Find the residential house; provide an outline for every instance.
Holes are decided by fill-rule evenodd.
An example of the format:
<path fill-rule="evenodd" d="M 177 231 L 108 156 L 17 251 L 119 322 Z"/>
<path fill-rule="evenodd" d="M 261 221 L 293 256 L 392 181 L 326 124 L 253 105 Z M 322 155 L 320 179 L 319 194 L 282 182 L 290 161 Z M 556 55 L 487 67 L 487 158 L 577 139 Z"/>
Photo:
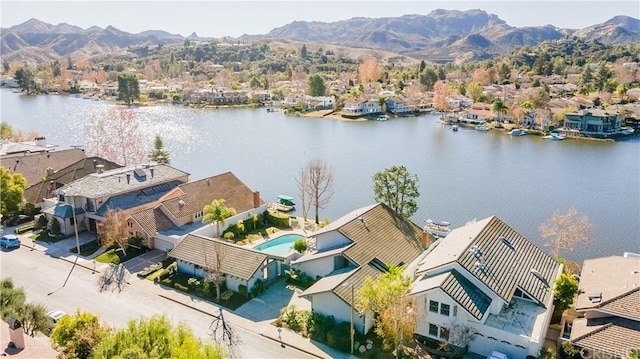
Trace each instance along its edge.
<path fill-rule="evenodd" d="M 307 108 L 317 110 L 330 109 L 334 108 L 335 104 L 335 98 L 332 96 L 305 96 L 305 101 L 307 104 Z"/>
<path fill-rule="evenodd" d="M 401 216 L 384 204 L 378 203 L 351 212 L 312 235 L 308 242 L 308 252 L 290 263 L 292 268 L 302 271 L 313 278 L 323 277 L 301 294 L 311 301 L 313 311 L 326 315 L 332 315 L 339 321 L 350 321 L 353 308 L 359 304 L 359 291 L 367 277 L 376 278 L 387 271 L 387 264 L 395 266 L 409 265 L 433 239 L 415 224 Z M 353 326 L 359 333 L 366 333 L 373 324 L 373 316 L 369 313 L 356 313 Z"/>
<path fill-rule="evenodd" d="M 212 237 L 217 236 L 212 227 L 202 223 L 203 214 L 203 208 L 218 199 L 225 199 L 225 205 L 238 213 L 224 222 L 228 225 L 234 223 L 241 219 L 248 220 L 251 214 L 263 213 L 266 209 L 266 203 L 260 197 L 259 192 L 250 189 L 231 172 L 227 172 L 222 174 L 191 182 L 181 184 L 165 193 L 156 201 L 129 211 L 128 225 L 130 229 L 130 235 L 141 237 L 147 246 L 164 250 L 170 250 L 188 233 L 193 232 Z M 225 229 L 223 225 L 221 231 Z"/>
<path fill-rule="evenodd" d="M 24 193 L 24 198 L 27 203 L 30 203 L 39 208 L 42 206 L 44 199 L 52 197 L 55 190 L 80 178 L 92 173 L 119 168 L 123 166 L 100 157 L 92 156 L 94 157 L 83 158 L 78 161 L 63 168 L 54 168 L 52 166 L 61 164 L 62 161 L 59 162 L 54 159 L 48 158 L 46 160 L 51 160 L 51 167 L 46 167 L 46 176 L 42 176 L 40 181 L 29 186 Z M 39 165 L 43 165 L 47 161 L 42 161 Z M 56 152 L 52 152 L 48 154 L 53 154 Z M 85 153 L 80 151 L 83 155 Z"/>
<path fill-rule="evenodd" d="M 240 292 L 240 286 L 244 286 L 248 291 L 252 290 L 258 281 L 266 282 L 276 277 L 276 260 L 270 259 L 267 254 L 230 243 L 217 239 L 195 234 L 189 234 L 167 255 L 171 258 L 176 258 L 178 265 L 178 271 L 195 277 L 206 278 L 210 269 L 219 265 L 220 270 L 224 275 L 227 288 L 236 292 Z"/>
<path fill-rule="evenodd" d="M 205 103 L 212 105 L 228 105 L 247 104 L 248 98 L 246 91 L 239 90 L 217 89 L 198 89 L 191 95 L 191 99 L 196 102 Z"/>
<path fill-rule="evenodd" d="M 580 317 L 565 325 L 570 332 L 569 339 L 571 343 L 581 348 L 584 357 L 595 358 L 627 358 L 632 349 L 640 349 L 640 257 L 626 256 L 611 256 L 585 260 L 582 267 L 577 297 L 575 303 L 575 310 Z"/>
<path fill-rule="evenodd" d="M 56 170 L 65 168 L 87 157 L 82 149 L 71 149 L 56 151 L 48 151 L 46 145 L 37 145 L 35 146 L 42 151 L 28 151 L 9 154 L 3 154 L 0 158 L 0 164 L 11 173 L 20 173 L 25 179 L 29 187 L 41 182 L 43 178 L 51 174 Z M 17 148 L 12 149 L 17 150 Z"/>
<path fill-rule="evenodd" d="M 85 212 L 77 216 L 79 230 L 95 230 L 97 222 L 101 221 L 110 209 L 116 209 L 125 210 L 144 205 L 155 201 L 167 192 L 180 184 L 188 182 L 189 174 L 165 164 L 158 164 L 155 163 L 137 166 L 129 166 L 106 171 L 99 171 L 78 179 L 54 191 L 57 198 L 46 199 L 43 204 L 43 212 L 49 220 L 55 216 L 60 221 L 68 220 L 57 215 L 65 214 L 72 210 L 65 208 L 68 206 Z M 69 235 L 74 232 L 64 232 Z"/>
<path fill-rule="evenodd" d="M 405 100 L 401 98 L 397 97 L 391 97 L 386 100 L 387 111 L 397 115 L 406 115 L 415 113 L 415 108 L 411 105 Z"/>
<path fill-rule="evenodd" d="M 459 326 L 475 329 L 478 334 L 469 345 L 469 351 L 485 356 L 496 350 L 506 353 L 509 358 L 524 358 L 530 354 L 536 358 L 542 346 L 553 309 L 553 286 L 556 279 L 561 273 L 562 267 L 549 256 L 498 218 L 493 216 L 455 229 L 442 239 L 425 255 L 416 271 L 415 278 L 411 293 L 416 299 L 418 311 L 416 337 L 421 341 L 449 341 L 452 330 Z"/>
<path fill-rule="evenodd" d="M 265 90 L 256 90 L 251 92 L 250 96 L 260 102 L 270 102 L 271 100 L 271 94 L 269 91 Z"/>
<path fill-rule="evenodd" d="M 382 109 L 378 101 L 373 99 L 367 100 L 359 99 L 361 100 L 349 100 L 345 102 L 343 110 L 342 115 L 346 117 L 356 117 L 368 115 L 373 115 L 382 113 Z"/>
<path fill-rule="evenodd" d="M 491 119 L 492 113 L 489 105 L 480 103 L 474 103 L 470 108 L 460 113 L 460 121 L 468 123 L 481 123 Z"/>
<path fill-rule="evenodd" d="M 603 136 L 620 133 L 621 125 L 620 116 L 616 113 L 601 109 L 585 109 L 580 111 L 568 113 L 565 115 L 564 124 L 563 124 L 565 132 L 571 134 L 577 132 L 584 135 L 603 135 Z"/>

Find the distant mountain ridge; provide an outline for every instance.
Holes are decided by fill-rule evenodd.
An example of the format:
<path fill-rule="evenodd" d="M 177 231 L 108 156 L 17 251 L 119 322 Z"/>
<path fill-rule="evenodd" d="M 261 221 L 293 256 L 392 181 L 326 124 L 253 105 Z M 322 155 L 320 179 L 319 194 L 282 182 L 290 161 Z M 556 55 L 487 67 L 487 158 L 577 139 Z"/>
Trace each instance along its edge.
<path fill-rule="evenodd" d="M 426 15 L 406 15 L 398 17 L 372 18 L 357 17 L 333 23 L 297 21 L 274 29 L 263 35 L 242 35 L 241 40 L 262 39 L 285 39 L 311 43 L 325 43 L 357 48 L 379 50 L 416 58 L 439 61 L 481 60 L 505 54 L 516 46 L 534 46 L 544 41 L 561 39 L 567 36 L 573 36 L 586 40 L 598 40 L 602 42 L 623 44 L 637 42 L 640 37 L 640 20 L 629 16 L 616 16 L 601 24 L 595 24 L 583 29 L 563 29 L 550 25 L 535 27 L 512 27 L 497 16 L 478 9 L 464 11 L 452 10 L 435 10 Z M 1 50 L 4 59 L 40 62 L 49 61 L 68 56 L 83 58 L 125 51 L 131 46 L 178 44 L 186 39 L 205 40 L 194 33 L 186 37 L 161 30 L 149 30 L 134 35 L 109 25 L 105 29 L 95 26 L 85 29 L 64 23 L 55 26 L 36 19 L 30 19 L 24 23 L 7 28 L 1 28 Z"/>

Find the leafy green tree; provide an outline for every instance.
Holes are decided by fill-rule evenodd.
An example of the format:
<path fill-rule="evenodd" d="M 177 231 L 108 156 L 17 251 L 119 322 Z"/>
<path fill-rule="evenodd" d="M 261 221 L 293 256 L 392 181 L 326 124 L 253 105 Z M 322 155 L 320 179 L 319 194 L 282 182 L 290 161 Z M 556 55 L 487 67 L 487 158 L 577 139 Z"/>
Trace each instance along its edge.
<path fill-rule="evenodd" d="M 466 87 L 466 92 L 473 102 L 478 102 L 481 98 L 483 95 L 484 89 L 483 85 L 477 82 L 470 82 Z"/>
<path fill-rule="evenodd" d="M 554 305 L 556 310 L 563 311 L 569 308 L 573 302 L 578 290 L 578 281 L 572 276 L 564 273 L 563 272 L 557 280 L 556 280 L 553 292 L 554 298 Z"/>
<path fill-rule="evenodd" d="M 61 66 L 59 60 L 56 59 L 51 65 L 52 71 L 52 75 L 55 77 L 57 77 L 61 75 Z"/>
<path fill-rule="evenodd" d="M 0 139 L 9 139 L 13 138 L 14 134 L 13 129 L 7 122 L 1 120 L 0 125 Z"/>
<path fill-rule="evenodd" d="M 299 239 L 294 242 L 293 249 L 300 253 L 304 253 L 306 251 L 307 247 L 307 243 L 305 239 Z"/>
<path fill-rule="evenodd" d="M 306 45 L 307 44 L 303 44 L 301 49 L 300 51 L 300 55 L 302 59 L 307 59 L 308 55 L 308 51 Z"/>
<path fill-rule="evenodd" d="M 225 200 L 223 199 L 212 200 L 212 202 L 210 205 L 206 205 L 203 209 L 204 215 L 202 221 L 204 223 L 216 222 L 216 235 L 219 236 L 220 230 L 220 226 L 225 224 L 226 219 L 233 216 L 237 214 L 235 209 L 224 206 Z"/>
<path fill-rule="evenodd" d="M 308 86 L 309 92 L 308 92 L 310 96 L 322 96 L 324 95 L 326 91 L 326 87 L 322 78 L 317 74 L 313 75 L 311 75 L 308 79 Z"/>
<path fill-rule="evenodd" d="M 412 297 L 407 295 L 411 285 L 410 279 L 402 275 L 403 268 L 387 265 L 387 271 L 376 278 L 367 277 L 359 293 L 361 311 L 375 313 L 375 333 L 383 339 L 383 346 L 387 349 L 393 349 L 400 353 L 402 346 L 412 341 L 417 318 L 415 314 L 416 304 Z"/>
<path fill-rule="evenodd" d="M 3 218 L 13 213 L 16 213 L 20 208 L 23 201 L 23 196 L 27 186 L 26 181 L 22 174 L 18 173 L 11 174 L 6 168 L 0 166 L 0 215 Z"/>
<path fill-rule="evenodd" d="M 139 81 L 135 74 L 129 73 L 122 73 L 118 75 L 118 94 L 117 99 L 123 101 L 129 106 L 133 101 L 140 99 Z"/>
<path fill-rule="evenodd" d="M 15 288 L 12 278 L 5 278 L 0 281 L 0 311 L 2 320 L 7 321 L 11 317 L 17 317 L 18 311 L 24 304 L 26 299 L 26 296 L 23 288 Z"/>
<path fill-rule="evenodd" d="M 419 80 L 422 85 L 429 91 L 432 91 L 435 84 L 438 80 L 438 76 L 436 72 L 433 68 L 429 67 L 426 67 L 419 75 Z"/>
<path fill-rule="evenodd" d="M 148 319 L 133 320 L 129 322 L 126 328 L 119 329 L 114 333 L 105 337 L 96 347 L 91 357 L 96 359 L 109 358 L 165 358 L 188 359 L 215 359 L 224 357 L 225 353 L 221 347 L 204 343 L 193 335 L 188 326 L 182 323 L 176 326 L 172 325 L 165 316 L 155 316 Z"/>
<path fill-rule="evenodd" d="M 81 312 L 78 310 L 75 314 L 63 316 L 57 323 L 50 335 L 53 347 L 60 352 L 57 358 L 64 359 L 86 359 L 90 357 L 94 349 L 106 336 L 110 334 L 110 328 L 100 323 L 98 317 L 93 314 L 85 312 Z"/>
<path fill-rule="evenodd" d="M 170 160 L 168 151 L 164 149 L 164 145 L 162 139 L 159 135 L 156 135 L 154 142 L 154 148 L 150 151 L 149 156 L 150 160 L 160 163 L 165 163 L 169 164 Z"/>
<path fill-rule="evenodd" d="M 410 218 L 418 209 L 416 200 L 419 196 L 418 183 L 418 177 L 414 174 L 410 174 L 405 166 L 393 166 L 380 172 L 375 173 L 373 177 L 373 188 L 376 201 L 384 203 L 399 214 L 406 218 Z"/>
<path fill-rule="evenodd" d="M 47 314 L 48 309 L 43 304 L 33 303 L 27 303 L 19 308 L 17 318 L 22 324 L 23 329 L 26 334 L 33 336 L 38 332 L 44 333 L 48 333 L 50 325 L 50 320 Z"/>
<path fill-rule="evenodd" d="M 35 89 L 35 75 L 32 70 L 28 68 L 20 67 L 15 73 L 14 78 L 22 90 L 29 92 Z"/>
<path fill-rule="evenodd" d="M 57 235 L 61 234 L 61 227 L 59 221 L 55 218 L 57 217 L 52 217 L 50 220 L 49 224 L 49 228 L 52 234 Z"/>
<path fill-rule="evenodd" d="M 636 348 L 638 349 L 632 349 L 628 352 L 627 357 L 627 359 L 640 359 L 640 348 Z"/>

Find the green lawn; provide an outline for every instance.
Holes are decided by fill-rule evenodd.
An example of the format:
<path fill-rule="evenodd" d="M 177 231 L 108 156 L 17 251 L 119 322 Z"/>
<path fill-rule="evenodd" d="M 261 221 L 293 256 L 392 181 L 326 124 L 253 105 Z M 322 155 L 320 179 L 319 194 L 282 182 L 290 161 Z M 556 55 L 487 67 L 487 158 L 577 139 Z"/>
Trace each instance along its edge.
<path fill-rule="evenodd" d="M 123 263 L 144 253 L 148 250 L 144 248 L 139 249 L 132 247 L 127 248 L 125 257 L 123 250 L 118 246 L 113 246 L 102 254 L 96 257 L 95 260 L 99 262 L 104 263 L 118 264 Z"/>
<path fill-rule="evenodd" d="M 95 252 L 100 248 L 100 245 L 97 240 L 94 240 L 81 245 L 80 246 L 80 255 L 86 257 L 91 255 Z M 77 249 L 74 245 L 69 251 L 73 253 L 76 253 Z"/>
<path fill-rule="evenodd" d="M 39 241 L 43 241 L 49 243 L 54 243 L 67 238 L 71 236 L 62 235 L 62 234 L 58 235 L 54 235 L 50 234 L 48 230 L 44 230 L 39 233 L 31 235 L 30 238 Z"/>

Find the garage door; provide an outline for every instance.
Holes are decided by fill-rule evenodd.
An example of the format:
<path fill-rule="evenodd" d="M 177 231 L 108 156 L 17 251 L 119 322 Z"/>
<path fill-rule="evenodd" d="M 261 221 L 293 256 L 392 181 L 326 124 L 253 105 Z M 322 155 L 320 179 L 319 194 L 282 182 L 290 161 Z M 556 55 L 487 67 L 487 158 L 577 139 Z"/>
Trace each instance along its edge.
<path fill-rule="evenodd" d="M 158 238 L 154 238 L 154 245 L 155 249 L 158 249 L 164 251 L 168 251 L 173 249 L 174 245 L 171 241 L 163 239 Z"/>

